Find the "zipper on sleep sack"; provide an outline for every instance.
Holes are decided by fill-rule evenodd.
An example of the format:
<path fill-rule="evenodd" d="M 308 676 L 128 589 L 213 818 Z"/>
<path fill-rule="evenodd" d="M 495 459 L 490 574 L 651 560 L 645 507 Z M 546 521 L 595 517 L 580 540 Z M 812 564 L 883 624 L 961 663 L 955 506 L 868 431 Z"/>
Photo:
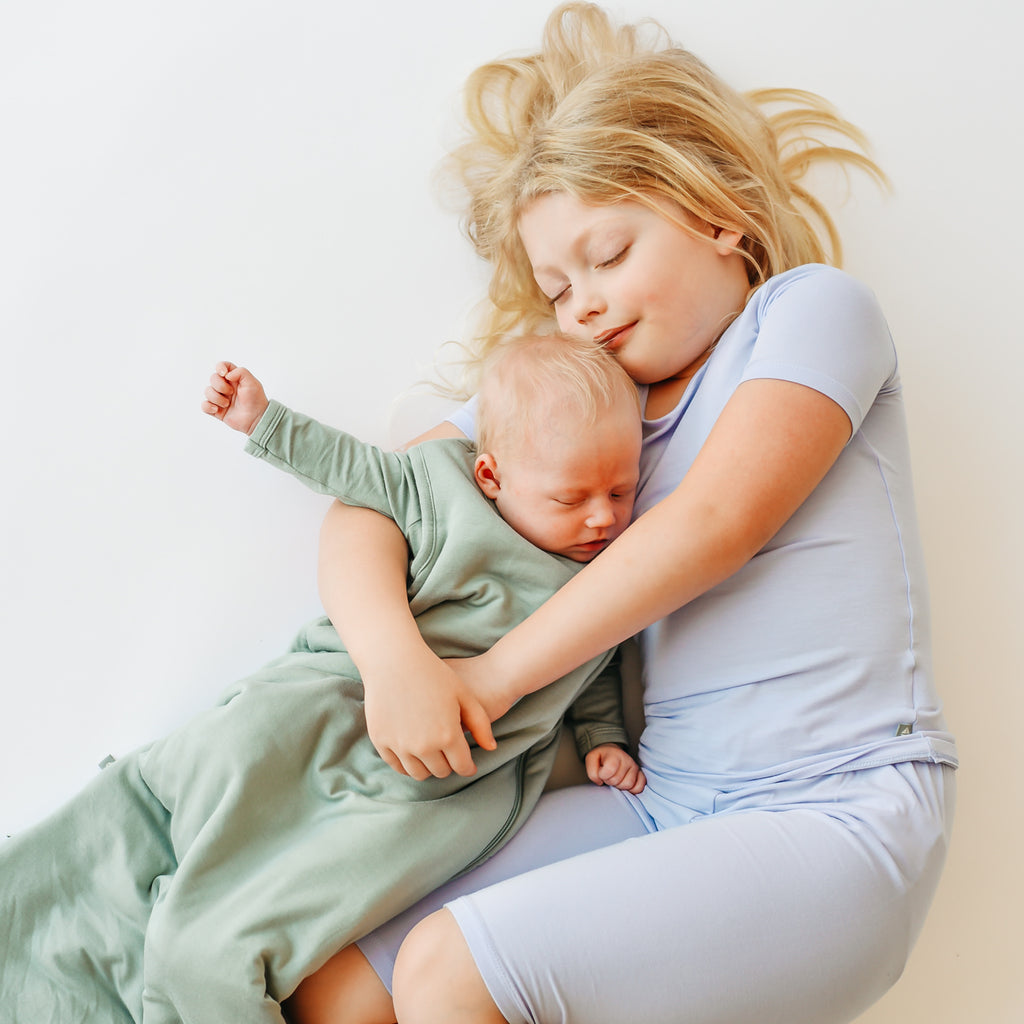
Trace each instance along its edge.
<path fill-rule="evenodd" d="M 522 808 L 525 770 L 527 761 L 527 756 L 525 752 L 517 757 L 515 778 L 516 784 L 515 800 L 506 821 L 484 849 L 460 874 L 468 872 L 490 857 L 497 847 L 503 843 L 511 830 Z"/>

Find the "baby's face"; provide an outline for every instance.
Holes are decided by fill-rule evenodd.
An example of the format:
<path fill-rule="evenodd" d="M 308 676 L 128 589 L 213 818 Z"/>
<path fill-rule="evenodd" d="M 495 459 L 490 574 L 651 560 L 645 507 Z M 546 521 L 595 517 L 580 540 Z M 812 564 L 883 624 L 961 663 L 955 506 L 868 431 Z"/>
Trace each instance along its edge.
<path fill-rule="evenodd" d="M 493 461 L 490 474 L 481 475 L 480 465 L 485 456 L 478 458 L 477 478 L 483 492 L 494 500 L 501 515 L 517 532 L 541 549 L 581 562 L 589 562 L 626 528 L 630 521 L 638 479 L 641 436 L 639 412 L 631 402 L 621 401 L 615 409 L 604 412 L 596 425 L 582 429 L 566 423 L 563 429 L 548 426 L 520 450 L 504 453 Z"/>

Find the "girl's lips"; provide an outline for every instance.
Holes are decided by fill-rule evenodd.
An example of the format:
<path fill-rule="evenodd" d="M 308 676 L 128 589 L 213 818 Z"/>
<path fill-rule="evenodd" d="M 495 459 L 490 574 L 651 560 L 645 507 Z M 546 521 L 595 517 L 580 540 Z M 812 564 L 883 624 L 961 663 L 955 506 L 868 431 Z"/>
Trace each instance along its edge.
<path fill-rule="evenodd" d="M 595 339 L 596 343 L 609 351 L 613 351 L 619 347 L 624 342 L 635 326 L 635 322 L 607 331 L 600 335 Z"/>

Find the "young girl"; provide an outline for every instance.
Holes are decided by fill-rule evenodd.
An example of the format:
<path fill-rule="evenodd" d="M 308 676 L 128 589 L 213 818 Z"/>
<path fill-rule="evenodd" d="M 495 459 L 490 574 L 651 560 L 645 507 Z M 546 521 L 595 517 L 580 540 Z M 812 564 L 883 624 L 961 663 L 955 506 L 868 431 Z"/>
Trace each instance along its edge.
<path fill-rule="evenodd" d="M 812 140 L 814 129 L 859 142 L 859 134 L 816 97 L 792 92 L 738 96 L 689 53 L 614 26 L 592 5 L 570 4 L 553 12 L 539 54 L 485 65 L 468 82 L 471 137 L 457 155 L 469 193 L 468 233 L 492 267 L 490 337 L 517 321 L 533 329 L 544 322 L 611 350 L 644 391 L 645 443 L 635 522 L 605 553 L 485 655 L 451 667 L 405 638 L 361 658 L 370 736 L 392 765 L 415 776 L 471 770 L 469 747 L 452 722 L 481 705 L 491 717 L 593 654 L 641 631 L 645 658 L 644 793 L 572 789 L 547 796 L 524 830 L 495 859 L 336 957 L 298 989 L 291 1008 L 295 1020 L 435 1022 L 701 1022 L 819 1024 L 852 1020 L 898 978 L 935 890 L 949 835 L 956 754 L 931 680 L 927 596 L 914 510 L 896 355 L 884 320 L 869 290 L 834 268 L 814 229 L 817 222 L 839 253 L 829 219 L 799 183 L 810 164 L 826 159 L 873 168 L 858 152 Z M 411 636 L 400 578 L 380 575 L 381 555 L 397 544 L 386 523 L 336 505 L 325 524 L 324 602 L 341 633 Z M 436 690 L 434 717 L 412 721 L 402 710 L 409 677 Z M 472 411 L 466 410 L 434 433 L 473 432 Z M 355 573 L 376 570 L 372 590 Z M 767 118 L 760 107 L 787 103 Z"/>

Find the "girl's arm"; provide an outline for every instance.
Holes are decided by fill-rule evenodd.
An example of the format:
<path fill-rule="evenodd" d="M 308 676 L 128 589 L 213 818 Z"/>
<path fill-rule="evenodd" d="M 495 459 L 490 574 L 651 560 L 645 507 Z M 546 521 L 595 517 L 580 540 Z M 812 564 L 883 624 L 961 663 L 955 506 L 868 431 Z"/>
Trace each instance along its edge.
<path fill-rule="evenodd" d="M 491 747 L 493 738 L 482 720 L 494 721 L 522 696 L 536 690 L 658 620 L 730 576 L 764 546 L 820 482 L 851 435 L 851 423 L 841 407 L 815 390 L 784 381 L 758 380 L 743 383 L 730 400 L 689 472 L 676 490 L 636 522 L 537 611 L 482 656 L 453 663 L 457 676 L 424 645 L 408 609 L 405 581 L 408 552 L 396 526 L 375 513 L 335 504 L 325 521 L 321 545 L 321 592 L 325 607 L 365 678 L 368 731 L 388 764 L 415 777 L 474 773 L 469 748 L 460 730 L 472 721 L 478 743 Z"/>
<path fill-rule="evenodd" d="M 423 641 L 409 607 L 406 586 L 409 554 L 405 539 L 394 522 L 372 510 L 333 503 L 320 530 L 319 585 L 323 606 L 364 678 L 366 725 L 371 739 L 384 760 L 396 770 L 419 779 L 432 775 L 445 778 L 452 770 L 463 776 L 476 772 L 463 729 L 469 729 L 481 747 L 494 748 L 489 716 L 458 676 L 432 653 Z M 451 424 L 445 424 L 424 436 L 462 436 Z"/>
<path fill-rule="evenodd" d="M 685 478 L 672 493 L 633 523 L 612 545 L 486 654 L 455 664 L 458 671 L 493 712 L 502 713 L 520 697 L 543 686 L 656 621 L 728 578 L 762 549 L 822 480 L 851 435 L 851 422 L 841 407 L 823 394 L 802 385 L 776 380 L 754 380 L 743 383 L 730 399 Z"/>

